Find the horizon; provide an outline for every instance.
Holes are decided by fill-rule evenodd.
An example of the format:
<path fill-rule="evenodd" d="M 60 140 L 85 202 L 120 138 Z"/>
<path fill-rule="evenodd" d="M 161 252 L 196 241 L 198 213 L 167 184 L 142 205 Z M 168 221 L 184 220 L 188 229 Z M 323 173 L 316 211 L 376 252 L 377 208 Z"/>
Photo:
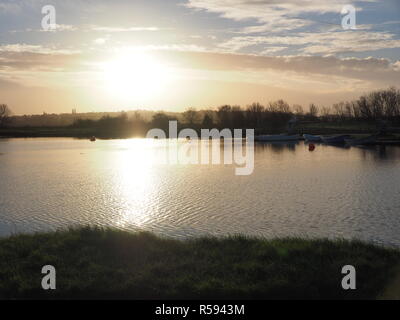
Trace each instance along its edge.
<path fill-rule="evenodd" d="M 327 105 L 357 98 L 364 93 L 392 86 L 400 87 L 400 36 L 399 3 L 393 0 L 377 1 L 304 1 L 300 3 L 290 0 L 280 2 L 237 0 L 230 4 L 220 0 L 176 0 L 166 3 L 162 1 L 120 1 L 88 3 L 81 0 L 69 4 L 58 0 L 33 2 L 2 0 L 0 4 L 0 85 L 1 103 L 7 104 L 15 115 L 51 113 L 67 113 L 76 108 L 80 113 L 95 112 L 114 112 L 139 109 L 152 111 L 181 112 L 190 107 L 204 109 L 226 104 L 245 106 L 257 101 L 263 104 L 282 98 L 289 103 Z M 343 5 L 354 5 L 356 12 L 356 29 L 342 29 Z M 43 23 L 51 22 L 49 9 L 43 9 L 47 4 L 55 8 L 55 29 L 43 30 Z"/>
<path fill-rule="evenodd" d="M 316 104 L 312 101 L 304 105 L 297 103 L 289 103 L 281 97 L 273 101 L 268 101 L 264 103 L 261 103 L 257 101 L 243 105 L 239 104 L 222 104 L 211 106 L 205 106 L 197 108 L 190 106 L 175 110 L 171 110 L 159 108 L 143 108 L 121 109 L 116 108 L 113 110 L 96 110 L 90 109 L 92 110 L 81 111 L 76 108 L 72 107 L 68 110 L 60 112 L 46 112 L 46 110 L 37 113 L 23 114 L 16 114 L 13 110 L 9 108 L 10 113 L 10 117 L 36 116 L 47 115 L 62 115 L 100 113 L 100 114 L 119 113 L 128 113 L 141 112 L 174 114 L 177 113 L 179 114 L 191 109 L 197 112 L 203 112 L 212 111 L 217 112 L 219 107 L 225 106 L 238 107 L 244 111 L 253 104 L 259 104 L 263 106 L 267 106 L 278 101 L 282 101 L 289 104 L 290 112 L 296 114 L 295 107 L 300 106 L 304 112 L 310 112 L 310 105 L 314 105 L 318 108 L 318 112 L 321 112 L 320 108 L 328 107 L 329 112 L 333 112 L 332 108 L 333 108 L 335 104 L 354 102 L 363 96 L 367 96 L 372 93 L 393 89 L 398 90 L 396 87 L 392 86 L 387 88 L 378 88 L 369 92 L 363 92 L 358 96 L 351 100 L 338 99 L 329 105 L 320 105 Z"/>

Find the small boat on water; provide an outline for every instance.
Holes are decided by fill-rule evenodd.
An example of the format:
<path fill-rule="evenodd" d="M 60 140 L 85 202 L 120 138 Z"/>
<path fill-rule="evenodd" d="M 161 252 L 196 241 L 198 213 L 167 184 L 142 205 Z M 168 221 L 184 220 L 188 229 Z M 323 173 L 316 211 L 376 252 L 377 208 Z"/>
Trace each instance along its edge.
<path fill-rule="evenodd" d="M 311 142 L 322 142 L 322 138 L 321 136 L 317 136 L 308 134 L 304 134 L 303 137 L 306 141 Z"/>
<path fill-rule="evenodd" d="M 257 136 L 255 137 L 255 141 L 266 142 L 278 142 L 295 141 L 299 141 L 301 138 L 301 136 L 297 134 L 298 135 L 293 135 L 282 134 L 278 135 L 263 135 Z"/>
<path fill-rule="evenodd" d="M 377 139 L 375 135 L 371 135 L 371 136 L 360 138 L 351 138 L 345 139 L 346 144 L 351 146 L 364 145 L 372 145 L 376 143 L 377 141 Z"/>
<path fill-rule="evenodd" d="M 345 139 L 349 139 L 352 137 L 349 135 L 341 135 L 337 136 L 323 136 L 322 139 L 323 142 L 329 144 L 345 144 Z"/>

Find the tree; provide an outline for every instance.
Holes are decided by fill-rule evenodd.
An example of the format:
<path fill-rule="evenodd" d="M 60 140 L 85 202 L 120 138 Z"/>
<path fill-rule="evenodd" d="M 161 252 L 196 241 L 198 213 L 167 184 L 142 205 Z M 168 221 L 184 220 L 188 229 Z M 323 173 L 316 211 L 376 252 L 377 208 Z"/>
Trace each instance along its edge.
<path fill-rule="evenodd" d="M 232 107 L 229 105 L 223 105 L 218 108 L 217 113 L 219 120 L 219 122 L 221 127 L 230 128 L 232 127 Z"/>
<path fill-rule="evenodd" d="M 343 102 L 338 102 L 340 103 L 333 104 L 333 109 L 337 117 L 338 118 L 342 120 L 345 118 L 345 112 L 346 114 L 345 107 L 345 103 Z"/>
<path fill-rule="evenodd" d="M 210 112 L 206 112 L 203 119 L 202 124 L 202 128 L 205 129 L 209 129 L 213 128 L 214 125 L 212 115 Z"/>
<path fill-rule="evenodd" d="M 286 102 L 283 100 L 281 99 L 277 101 L 276 104 L 278 112 L 285 113 L 290 113 L 290 105 Z"/>
<path fill-rule="evenodd" d="M 311 103 L 309 107 L 309 115 L 314 118 L 318 116 L 319 110 L 317 106 L 315 104 Z"/>
<path fill-rule="evenodd" d="M 263 119 L 263 114 L 265 110 L 265 107 L 259 103 L 254 103 L 247 107 L 246 111 L 248 123 L 251 127 L 256 128 L 260 127 Z"/>
<path fill-rule="evenodd" d="M 293 105 L 293 110 L 295 113 L 295 114 L 300 116 L 303 115 L 304 111 L 302 106 L 298 104 L 294 104 L 296 105 Z"/>
<path fill-rule="evenodd" d="M 183 113 L 183 117 L 186 123 L 192 126 L 192 125 L 196 123 L 198 118 L 198 113 L 196 109 L 194 108 L 189 108 Z"/>
<path fill-rule="evenodd" d="M 166 114 L 162 112 L 157 112 L 159 113 L 154 114 L 151 124 L 153 128 L 158 128 L 166 131 L 169 126 L 169 122 L 171 119 Z"/>
<path fill-rule="evenodd" d="M 9 108 L 6 104 L 0 104 L 0 127 L 4 126 L 9 122 L 9 118 L 11 114 L 11 110 Z"/>
<path fill-rule="evenodd" d="M 372 114 L 371 109 L 369 105 L 368 101 L 365 95 L 364 95 L 360 97 L 357 102 L 359 113 L 363 119 L 370 119 L 372 118 Z"/>
<path fill-rule="evenodd" d="M 132 116 L 132 121 L 135 123 L 143 123 L 144 121 L 142 116 L 139 111 L 135 111 L 133 117 Z"/>
<path fill-rule="evenodd" d="M 331 114 L 331 107 L 327 106 L 329 107 L 323 106 L 321 109 L 321 114 L 324 119 L 327 120 L 330 118 Z"/>
<path fill-rule="evenodd" d="M 245 125 L 245 117 L 244 112 L 241 108 L 240 106 L 233 106 L 232 109 L 232 119 L 233 127 L 236 128 L 243 128 Z"/>

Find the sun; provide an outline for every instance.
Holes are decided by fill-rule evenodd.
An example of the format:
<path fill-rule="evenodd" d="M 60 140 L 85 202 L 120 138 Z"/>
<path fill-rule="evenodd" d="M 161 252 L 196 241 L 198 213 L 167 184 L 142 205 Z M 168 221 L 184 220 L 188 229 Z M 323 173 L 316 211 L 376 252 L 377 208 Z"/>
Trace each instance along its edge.
<path fill-rule="evenodd" d="M 152 55 L 146 52 L 126 52 L 128 53 L 119 54 L 111 60 L 103 63 L 102 67 L 106 90 L 115 98 L 122 100 L 143 100 L 161 94 L 167 85 L 169 78 L 169 69 Z"/>

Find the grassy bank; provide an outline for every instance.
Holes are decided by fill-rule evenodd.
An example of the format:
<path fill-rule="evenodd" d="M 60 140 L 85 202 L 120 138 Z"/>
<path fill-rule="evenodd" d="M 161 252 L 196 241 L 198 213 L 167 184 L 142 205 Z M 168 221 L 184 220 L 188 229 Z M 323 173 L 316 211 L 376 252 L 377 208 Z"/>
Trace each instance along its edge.
<path fill-rule="evenodd" d="M 400 258 L 400 252 L 357 242 L 318 240 L 284 239 L 269 240 L 234 237 L 222 239 L 207 238 L 182 241 L 163 239 L 147 233 L 131 233 L 107 229 L 80 228 L 50 233 L 14 236 L 0 240 L 0 299 L 21 298 L 123 298 L 136 299 L 209 298 L 278 299 L 282 298 L 319 299 L 373 299 L 379 296 L 393 277 Z M 57 289 L 53 291 L 41 290 L 41 268 L 46 264 L 55 265 L 57 272 Z M 357 268 L 357 290 L 345 291 L 341 289 L 341 268 L 349 263 Z"/>
<path fill-rule="evenodd" d="M 96 130 L 89 128 L 86 129 L 66 127 L 29 127 L 25 128 L 0 128 L 0 137 L 11 138 L 25 138 L 48 137 L 62 137 L 83 138 L 87 138 L 97 134 Z"/>

